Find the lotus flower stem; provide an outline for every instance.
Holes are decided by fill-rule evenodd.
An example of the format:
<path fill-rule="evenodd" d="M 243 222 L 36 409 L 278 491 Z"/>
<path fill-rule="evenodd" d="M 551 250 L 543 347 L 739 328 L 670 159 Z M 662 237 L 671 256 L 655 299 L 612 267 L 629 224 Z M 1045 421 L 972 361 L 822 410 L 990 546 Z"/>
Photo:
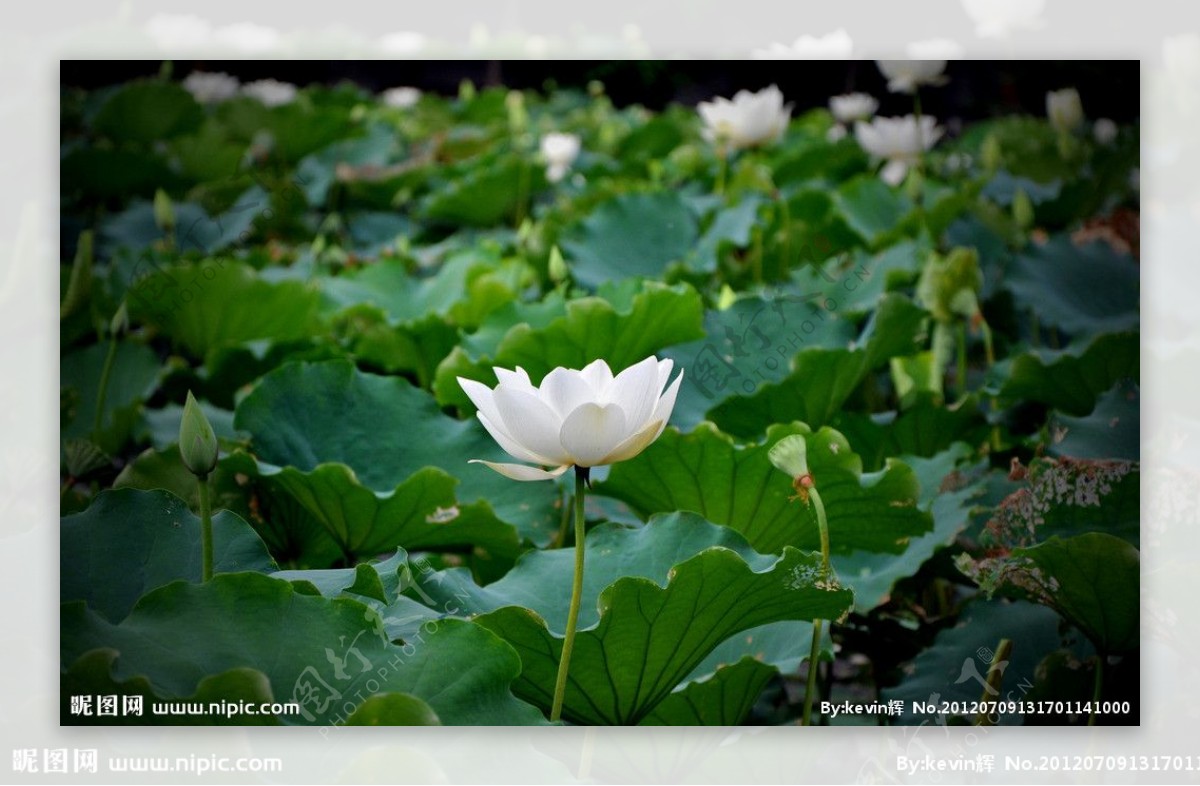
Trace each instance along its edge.
<path fill-rule="evenodd" d="M 550 718 L 552 723 L 560 719 L 568 677 L 569 665 L 574 642 L 583 587 L 585 548 L 585 529 L 584 506 L 587 482 L 590 468 L 576 466 L 575 471 L 576 478 L 574 499 L 575 503 L 575 555 L 573 584 L 567 624 L 557 676 Z"/>
<path fill-rule="evenodd" d="M 1096 719 L 1096 706 L 1101 700 L 1103 689 L 1104 667 L 1104 655 L 1096 654 L 1096 661 L 1094 686 L 1091 706 L 1088 721 L 1088 726 L 1094 726 Z"/>
<path fill-rule="evenodd" d="M 924 180 L 925 172 L 925 160 L 926 152 L 922 132 L 922 111 L 919 88 L 914 87 L 913 92 L 914 115 L 915 121 L 915 132 L 917 137 L 915 170 L 918 177 L 918 187 L 914 192 L 914 199 L 918 216 L 923 226 L 925 222 L 924 201 L 923 197 L 925 186 Z"/>
<path fill-rule="evenodd" d="M 956 385 L 960 398 L 966 395 L 967 391 L 967 328 L 965 322 L 960 322 L 956 344 L 957 354 Z"/>
<path fill-rule="evenodd" d="M 572 495 L 565 493 L 565 488 L 561 500 L 561 514 L 560 527 L 557 542 L 557 547 L 562 549 L 566 545 L 569 532 L 569 528 L 571 520 Z"/>
<path fill-rule="evenodd" d="M 207 582 L 213 577 L 213 539 L 210 492 L 208 474 L 198 478 L 201 521 L 202 576 L 202 581 Z"/>
<path fill-rule="evenodd" d="M 714 187 L 714 193 L 718 196 L 724 196 L 727 165 L 727 153 L 723 146 L 717 149 L 718 167 Z"/>
<path fill-rule="evenodd" d="M 763 233 L 761 229 L 756 228 L 752 231 L 754 237 L 752 255 L 752 264 L 754 280 L 755 284 L 761 286 L 763 282 Z"/>
<path fill-rule="evenodd" d="M 783 254 L 782 277 L 786 279 L 790 271 L 792 262 L 791 229 L 791 220 L 790 209 L 786 195 L 777 189 L 777 197 L 780 208 L 780 218 L 782 226 L 783 242 Z"/>
<path fill-rule="evenodd" d="M 1011 655 L 1013 645 L 1010 639 L 1002 638 L 995 650 L 988 669 L 984 691 L 981 700 L 981 705 L 985 706 L 995 696 L 999 695 L 1003 678 L 1004 668 Z M 987 711 L 981 711 L 976 715 L 975 726 L 989 726 L 994 725 Z"/>
<path fill-rule="evenodd" d="M 919 170 L 923 170 L 924 154 L 924 148 L 922 136 L 922 110 L 919 89 L 914 89 L 913 93 L 914 115 L 916 128 L 918 157 L 917 162 L 917 166 Z"/>
<path fill-rule="evenodd" d="M 984 343 L 985 354 L 989 369 L 995 365 L 995 359 L 993 339 L 992 333 L 986 319 L 985 321 L 980 314 L 980 327 Z"/>
<path fill-rule="evenodd" d="M 817 674 L 819 665 L 820 647 L 823 625 L 823 620 L 814 620 L 804 705 L 802 717 L 802 725 L 807 726 L 811 725 L 811 713 L 814 698 L 817 692 Z M 826 514 L 822 499 L 816 488 L 806 484 L 806 489 L 810 502 L 813 506 L 816 514 L 822 553 L 822 567 L 823 579 L 831 575 L 830 554 L 830 541 Z"/>
<path fill-rule="evenodd" d="M 519 228 L 525 220 L 527 213 L 527 203 L 529 198 L 530 182 L 530 167 L 528 162 L 522 157 L 519 163 L 517 198 L 516 200 L 514 226 Z"/>
<path fill-rule="evenodd" d="M 979 323 L 984 343 L 985 355 L 989 371 L 995 366 L 995 359 L 993 339 L 992 333 L 988 324 L 980 311 L 979 316 Z M 998 452 L 1001 448 L 1001 442 L 999 424 L 993 424 L 991 431 L 991 445 L 992 449 Z M 992 397 L 993 406 L 997 406 L 996 397 Z"/>
<path fill-rule="evenodd" d="M 820 643 L 823 625 L 823 620 L 814 620 L 806 689 L 802 720 L 802 726 L 811 726 L 811 713 L 814 698 L 817 692 L 817 676 L 820 653 Z"/>
<path fill-rule="evenodd" d="M 108 386 L 117 351 L 117 336 L 114 332 L 110 338 L 109 346 L 100 377 L 97 395 L 92 434 L 93 442 L 99 443 Z"/>

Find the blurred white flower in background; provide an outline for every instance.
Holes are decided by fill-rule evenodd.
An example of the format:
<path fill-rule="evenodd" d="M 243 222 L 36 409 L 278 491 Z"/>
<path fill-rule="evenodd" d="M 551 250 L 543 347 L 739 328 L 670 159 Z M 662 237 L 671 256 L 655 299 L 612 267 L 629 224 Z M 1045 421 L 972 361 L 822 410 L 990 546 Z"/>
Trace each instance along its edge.
<path fill-rule="evenodd" d="M 964 53 L 963 46 L 954 40 L 943 38 L 937 38 L 910 42 L 905 48 L 906 53 L 910 58 L 931 60 L 938 59 L 948 60 L 962 58 Z"/>
<path fill-rule="evenodd" d="M 888 80 L 888 89 L 893 92 L 912 93 L 919 87 L 925 85 L 934 86 L 944 84 L 947 80 L 943 75 L 947 60 L 877 60 L 876 62 L 881 72 Z"/>
<path fill-rule="evenodd" d="M 837 122 L 827 131 L 826 137 L 828 142 L 837 142 L 846 137 L 848 133 L 847 127 L 857 121 L 870 119 L 878 109 L 879 103 L 874 97 L 864 93 L 852 93 L 843 95 L 834 96 L 829 99 L 829 108 Z"/>
<path fill-rule="evenodd" d="M 1083 123 L 1084 114 L 1079 94 L 1075 88 L 1066 88 L 1055 91 L 1046 92 L 1046 113 L 1050 123 L 1058 132 L 1067 133 L 1075 130 Z"/>
<path fill-rule="evenodd" d="M 918 163 L 922 154 L 933 146 L 943 134 L 943 129 L 937 126 L 935 119 L 929 116 L 921 116 L 919 125 L 914 114 L 901 117 L 875 117 L 871 123 L 858 122 L 855 127 L 855 135 L 861 147 L 870 155 L 887 162 L 880 173 L 882 179 L 890 185 L 898 185 L 904 178 L 910 167 Z"/>
<path fill-rule="evenodd" d="M 976 33 L 981 37 L 1003 37 L 1014 31 L 1036 29 L 1042 26 L 1041 15 L 1046 5 L 1045 0 L 961 0 L 966 13 L 976 25 Z"/>
<path fill-rule="evenodd" d="M 547 165 L 546 176 L 549 181 L 556 182 L 562 179 L 579 154 L 581 147 L 581 141 L 579 137 L 573 134 L 552 132 L 543 136 L 540 141 L 540 152 Z"/>
<path fill-rule="evenodd" d="M 291 103 L 296 97 L 298 90 L 296 85 L 268 78 L 246 83 L 242 88 L 242 94 L 255 98 L 268 107 L 273 107 Z"/>
<path fill-rule="evenodd" d="M 1094 122 L 1092 130 L 1094 139 L 1098 144 L 1106 146 L 1112 144 L 1117 138 L 1119 129 L 1116 123 L 1112 120 L 1108 118 L 1099 118 Z"/>
<path fill-rule="evenodd" d="M 410 108 L 418 103 L 422 95 L 422 91 L 414 87 L 406 86 L 398 86 L 386 90 L 381 93 L 381 99 L 386 106 L 403 109 Z"/>
<path fill-rule="evenodd" d="M 720 96 L 709 102 L 700 102 L 696 108 L 705 125 L 703 136 L 710 142 L 721 145 L 728 144 L 736 150 L 776 141 L 783 135 L 789 122 L 792 104 L 784 105 L 782 93 L 775 84 L 756 93 L 745 90 L 738 91 L 732 100 Z"/>
<path fill-rule="evenodd" d="M 946 174 L 954 175 L 969 169 L 972 163 L 972 158 L 968 153 L 956 153 L 947 155 L 943 162 L 943 167 Z"/>
<path fill-rule="evenodd" d="M 219 45 L 231 48 L 243 53 L 261 53 L 270 51 L 277 48 L 281 37 L 280 33 L 273 28 L 249 22 L 241 22 L 218 29 L 215 34 L 216 41 Z"/>
<path fill-rule="evenodd" d="M 845 95 L 834 96 L 829 99 L 829 107 L 835 119 L 840 123 L 849 125 L 857 121 L 870 119 L 878 109 L 879 103 L 874 97 L 865 93 L 850 93 Z"/>
<path fill-rule="evenodd" d="M 852 40 L 845 29 L 840 29 L 822 36 L 801 35 L 790 46 L 776 42 L 752 52 L 753 59 L 841 59 L 849 57 L 852 51 Z"/>
<path fill-rule="evenodd" d="M 238 92 L 240 84 L 237 78 L 223 72 L 192 72 L 182 82 L 184 88 L 189 91 L 198 102 L 204 104 L 218 103 L 234 97 Z"/>
<path fill-rule="evenodd" d="M 382 36 L 379 40 L 379 48 L 384 52 L 395 55 L 407 55 L 416 53 L 422 50 L 426 44 L 425 36 L 418 32 L 398 31 Z"/>
<path fill-rule="evenodd" d="M 156 14 L 147 21 L 144 28 L 145 32 L 160 48 L 177 52 L 182 49 L 195 49 L 210 45 L 212 37 L 212 24 L 198 16 L 186 14 Z"/>

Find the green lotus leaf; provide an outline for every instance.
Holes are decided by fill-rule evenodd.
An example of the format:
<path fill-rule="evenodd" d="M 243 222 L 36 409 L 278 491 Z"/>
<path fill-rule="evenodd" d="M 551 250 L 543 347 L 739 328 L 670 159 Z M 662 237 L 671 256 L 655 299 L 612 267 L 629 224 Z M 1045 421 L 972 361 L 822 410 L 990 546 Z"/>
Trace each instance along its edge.
<path fill-rule="evenodd" d="M 431 707 L 424 701 L 411 694 L 403 693 L 387 693 L 368 697 L 346 720 L 347 726 L 434 726 L 441 725 L 441 721 Z"/>
<path fill-rule="evenodd" d="M 802 423 L 770 427 L 764 442 L 740 445 L 708 423 L 686 435 L 670 428 L 640 456 L 613 466 L 607 480 L 597 485 L 597 492 L 623 500 L 642 515 L 675 510 L 696 511 L 709 520 L 738 530 L 761 553 L 777 553 L 785 546 L 818 550 L 820 545 L 815 510 L 795 497 L 792 479 L 774 468 L 768 458 L 769 448 L 788 435 L 802 435 L 806 440 L 809 469 L 824 500 L 834 552 L 846 552 L 859 549 L 897 554 L 903 552 L 911 537 L 922 535 L 932 529 L 928 514 L 918 509 L 919 483 L 911 468 L 891 459 L 882 471 L 864 474 L 860 460 L 841 434 L 827 427 L 814 432 Z"/>
<path fill-rule="evenodd" d="M 204 358 L 214 350 L 264 339 L 279 341 L 304 338 L 315 334 L 318 329 L 317 309 L 318 295 L 312 288 L 299 281 L 270 282 L 243 263 L 222 259 L 210 259 L 198 264 L 181 265 L 164 268 L 154 277 L 147 279 L 145 292 L 135 288 L 131 303 L 133 318 L 149 322 L 197 357 Z"/>
<path fill-rule="evenodd" d="M 1006 555 L 973 561 L 964 555 L 958 564 L 989 593 L 1002 592 L 1033 601 L 1053 609 L 1085 633 L 1100 652 L 1110 654 L 1130 652 L 1139 646 L 1139 606 L 1140 556 L 1138 550 L 1127 541 L 1104 532 L 1090 532 L 1068 538 L 1054 537 L 1032 546 L 1014 549 Z"/>
<path fill-rule="evenodd" d="M 789 360 L 798 350 L 814 347 L 837 348 L 846 346 L 854 337 L 853 326 L 837 313 L 824 310 L 816 300 L 784 293 L 774 297 L 740 297 L 727 308 L 709 309 L 704 314 L 704 338 L 668 348 L 660 354 L 671 359 L 686 372 L 670 421 L 683 430 L 689 430 L 705 419 L 709 411 L 726 399 L 753 394 L 761 384 L 782 381 L 790 371 Z"/>
<path fill-rule="evenodd" d="M 579 369 L 596 359 L 604 358 L 615 373 L 670 345 L 694 340 L 702 335 L 702 306 L 699 294 L 686 284 L 669 287 L 653 282 L 632 282 L 623 289 L 603 289 L 600 296 L 574 299 L 566 307 L 566 313 L 541 327 L 518 323 L 506 332 L 493 355 L 476 359 L 465 350 L 457 349 L 439 366 L 434 385 L 434 391 L 440 404 L 457 406 L 463 413 L 475 411 L 456 379 L 458 375 L 493 386 L 497 383 L 491 367 L 524 368 L 535 382 L 557 366 Z"/>
<path fill-rule="evenodd" d="M 559 241 L 574 281 L 592 289 L 602 284 L 626 278 L 662 278 L 672 263 L 683 262 L 698 239 L 698 230 L 694 216 L 680 195 L 674 191 L 621 194 L 603 203 L 578 222 L 566 228 Z"/>
<path fill-rule="evenodd" d="M 135 676 L 119 680 L 113 677 L 114 667 L 120 655 L 115 649 L 101 647 L 87 652 L 74 662 L 61 677 L 60 725 L 118 725 L 143 726 L 152 723 L 156 725 L 221 725 L 231 723 L 234 716 L 238 725 L 281 725 L 278 715 L 257 713 L 261 704 L 274 702 L 270 681 L 262 672 L 248 668 L 236 668 L 200 679 L 192 696 L 176 697 L 158 695 L 145 677 Z M 112 709 L 116 714 L 98 714 L 99 696 L 117 696 L 119 703 Z M 86 710 L 82 706 L 73 708 L 70 701 L 73 696 L 91 700 Z M 141 697 L 141 712 L 134 711 L 135 699 L 125 697 Z M 255 708 L 254 714 L 239 712 L 248 704 Z M 208 712 L 216 703 L 224 712 Z M 205 708 L 203 713 L 189 712 L 199 707 Z"/>
<path fill-rule="evenodd" d="M 711 524 L 694 514 L 677 513 L 656 517 L 640 530 L 607 523 L 588 533 L 583 598 L 563 716 L 574 722 L 594 724 L 635 724 L 647 717 L 716 647 L 735 633 L 782 620 L 838 619 L 852 602 L 852 594 L 821 578 L 820 556 L 786 548 L 780 558 L 758 554 L 734 531 Z M 522 656 L 522 675 L 515 688 L 519 695 L 545 708 L 549 708 L 568 611 L 568 592 L 547 592 L 547 587 L 569 588 L 573 569 L 573 550 L 563 549 L 526 554 L 504 578 L 480 588 L 463 569 L 415 572 L 421 601 L 450 615 L 468 615 L 512 644 Z"/>
<path fill-rule="evenodd" d="M 956 537 L 967 526 L 976 499 L 983 492 L 982 479 L 978 476 L 982 465 L 968 466 L 963 465 L 970 452 L 964 443 L 955 443 L 952 447 L 928 459 L 906 456 L 901 458 L 917 474 L 921 484 L 920 508 L 929 512 L 933 522 L 933 531 L 912 539 L 902 554 L 894 555 L 862 551 L 832 556 L 832 562 L 840 580 L 855 591 L 856 610 L 864 613 L 886 602 L 897 581 L 915 575 L 924 563 L 939 550 L 953 543 Z"/>
<path fill-rule="evenodd" d="M 514 217 L 518 210 L 526 209 L 529 197 L 546 186 L 544 167 L 533 159 L 510 154 L 496 157 L 492 160 L 472 162 L 472 166 L 431 193 L 421 206 L 421 215 L 429 221 L 456 225 L 479 226 L 491 226 Z"/>
<path fill-rule="evenodd" d="M 401 546 L 409 549 L 474 543 L 511 558 L 518 551 L 518 536 L 544 544 L 559 525 L 557 488 L 552 484 L 525 485 L 513 482 L 479 465 L 468 465 L 470 459 L 506 460 L 501 450 L 475 419 L 460 421 L 442 414 L 430 395 L 401 378 L 364 374 L 345 361 L 288 364 L 270 373 L 238 404 L 234 427 L 251 433 L 250 452 L 229 457 L 227 466 L 269 481 L 269 486 L 292 497 L 323 524 L 348 555 L 369 556 Z"/>
<path fill-rule="evenodd" d="M 190 131 L 198 127 L 203 119 L 203 111 L 189 92 L 178 85 L 165 81 L 135 81 L 123 86 L 112 93 L 100 108 L 92 124 L 96 131 L 116 141 L 148 144 Z"/>
<path fill-rule="evenodd" d="M 976 599 L 968 604 L 954 625 L 939 632 L 931 645 L 904 667 L 905 676 L 898 685 L 880 690 L 884 701 L 899 700 L 903 702 L 903 713 L 896 721 L 903 724 L 946 723 L 948 716 L 937 713 L 913 713 L 913 702 L 938 705 L 944 702 L 974 703 L 981 700 L 1020 701 L 1035 687 L 1037 665 L 1047 654 L 1064 646 L 1057 614 L 1046 608 L 1029 602 Z M 1010 639 L 1012 646 L 997 694 L 985 688 L 989 666 L 1002 639 Z M 998 725 L 1020 725 L 1024 720 L 1023 714 L 1006 712 L 999 715 Z M 1081 636 L 1068 643 L 1080 655 L 1091 650 Z M 974 724 L 975 716 L 967 716 L 966 721 Z"/>
<path fill-rule="evenodd" d="M 103 647 L 119 652 L 110 679 L 120 681 L 143 677 L 158 696 L 181 697 L 193 695 L 202 679 L 240 667 L 265 673 L 276 701 L 300 703 L 300 713 L 280 716 L 283 723 L 321 725 L 345 722 L 366 698 L 377 693 L 409 693 L 425 702 L 446 725 L 520 725 L 544 722 L 538 710 L 515 699 L 509 688 L 522 666 L 511 647 L 477 624 L 459 620 L 442 620 L 402 646 L 387 641 L 375 611 L 350 598 L 329 599 L 300 592 L 292 583 L 254 573 L 220 574 L 204 584 L 173 583 L 147 594 L 120 624 L 111 624 L 76 602 L 62 607 L 61 662 L 69 667 L 90 651 Z"/>
<path fill-rule="evenodd" d="M 70 408 L 62 428 L 62 439 L 92 439 L 105 453 L 114 454 L 124 446 L 136 427 L 143 404 L 159 386 L 162 375 L 162 366 L 155 352 L 145 345 L 122 341 L 118 344 L 108 378 L 99 433 L 93 434 L 100 383 L 110 347 L 108 342 L 93 345 L 65 354 L 60 363 L 61 388 L 72 391 Z"/>
<path fill-rule="evenodd" d="M 863 240 L 869 248 L 880 248 L 898 234 L 898 229 L 913 210 L 913 203 L 898 190 L 889 187 L 874 175 L 867 174 L 850 179 L 838 187 L 833 194 L 834 208 Z"/>
<path fill-rule="evenodd" d="M 101 492 L 85 511 L 62 518 L 60 534 L 60 597 L 61 601 L 84 600 L 93 611 L 114 622 L 123 619 L 139 598 L 151 590 L 177 580 L 201 581 L 201 520 L 190 511 L 182 499 L 166 491 L 123 489 Z M 213 516 L 213 572 L 272 571 L 276 566 L 256 532 L 239 516 L 223 509 Z"/>
<path fill-rule="evenodd" d="M 1005 402 L 1037 401 L 1076 417 L 1088 415 L 1093 409 L 1097 397 L 1125 378 L 1138 381 L 1140 372 L 1140 350 L 1138 332 L 1103 334 L 1087 343 L 1078 342 L 1063 350 L 1035 350 L 1016 355 L 1009 360 L 998 363 L 988 384 L 988 391 L 997 395 Z"/>
<path fill-rule="evenodd" d="M 748 715 L 756 699 L 776 672 L 774 668 L 751 658 L 745 658 L 736 663 L 719 669 L 706 680 L 691 683 L 669 695 L 642 721 L 640 725 L 686 726 L 728 726 L 741 724 Z"/>
<path fill-rule="evenodd" d="M 1087 336 L 1136 328 L 1139 321 L 1139 267 L 1130 256 L 1117 253 L 1109 244 L 1098 241 L 1079 246 L 1067 235 L 1058 235 L 1017 257 L 1005 282 L 1017 304 L 1034 312 L 1041 324 L 1056 326 L 1073 335 Z"/>
<path fill-rule="evenodd" d="M 1046 451 L 1052 455 L 1091 459 L 1116 459 L 1137 460 L 1140 455 L 1140 388 L 1134 382 L 1117 383 L 1113 388 L 1097 397 L 1095 407 L 1089 416 L 1073 417 L 1055 414 L 1047 425 L 1051 437 Z"/>
<path fill-rule="evenodd" d="M 709 417 L 725 431 L 747 439 L 758 436 L 771 424 L 800 420 L 813 425 L 825 425 L 836 415 L 867 374 L 889 358 L 911 354 L 919 349 L 925 333 L 926 314 L 901 295 L 886 295 L 853 349 L 803 348 L 791 360 L 791 373 L 777 382 L 762 384 L 753 394 L 726 399 L 710 411 Z"/>

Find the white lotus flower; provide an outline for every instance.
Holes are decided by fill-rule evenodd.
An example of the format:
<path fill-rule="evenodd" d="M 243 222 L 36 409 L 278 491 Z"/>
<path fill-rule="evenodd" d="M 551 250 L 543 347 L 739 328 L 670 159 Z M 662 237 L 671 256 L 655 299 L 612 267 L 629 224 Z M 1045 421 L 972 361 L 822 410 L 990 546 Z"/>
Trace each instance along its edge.
<path fill-rule="evenodd" d="M 1116 140 L 1119 130 L 1117 124 L 1112 120 L 1108 118 L 1099 118 L 1094 122 L 1092 130 L 1094 139 L 1098 144 L 1106 146 L 1110 145 Z"/>
<path fill-rule="evenodd" d="M 1046 94 L 1046 111 L 1050 124 L 1057 130 L 1064 133 L 1071 132 L 1080 126 L 1085 118 L 1079 94 L 1075 88 L 1066 88 L 1056 91 L 1051 91 Z"/>
<path fill-rule="evenodd" d="M 942 135 L 944 130 L 936 125 L 936 120 L 929 116 L 921 116 L 919 125 L 914 114 L 902 117 L 875 117 L 871 123 L 858 122 L 855 127 L 855 135 L 860 145 L 868 154 L 887 162 L 880 173 L 885 182 L 894 186 L 902 181 L 910 167 L 918 162 L 922 154 L 933 146 Z"/>
<path fill-rule="evenodd" d="M 573 134 L 552 132 L 543 136 L 540 141 L 540 152 L 547 165 L 546 176 L 549 181 L 556 182 L 562 179 L 579 154 L 581 147 L 581 141 L 579 137 Z"/>
<path fill-rule="evenodd" d="M 294 84 L 283 82 L 273 79 L 263 79 L 243 84 L 242 94 L 255 98 L 268 107 L 273 107 L 291 103 L 296 97 L 298 89 Z"/>
<path fill-rule="evenodd" d="M 717 96 L 712 102 L 699 102 L 697 109 L 705 125 L 704 136 L 708 141 L 732 146 L 736 150 L 779 140 L 789 124 L 792 104 L 784 105 L 782 93 L 775 84 L 756 93 L 740 90 L 732 100 Z"/>
<path fill-rule="evenodd" d="M 222 72 L 192 72 L 182 82 L 184 88 L 188 90 L 199 103 L 207 104 L 218 103 L 230 99 L 237 94 L 240 84 L 237 78 Z"/>
<path fill-rule="evenodd" d="M 390 88 L 386 90 L 381 94 L 381 98 L 384 104 L 390 107 L 402 109 L 410 108 L 418 103 L 422 95 L 422 91 L 414 87 L 404 86 Z"/>
<path fill-rule="evenodd" d="M 876 60 L 881 73 L 888 79 L 888 89 L 893 92 L 914 93 L 919 86 L 926 85 L 934 86 L 944 84 L 947 80 L 943 75 L 947 62 L 946 60 Z"/>
<path fill-rule="evenodd" d="M 667 384 L 674 363 L 651 356 L 614 376 L 604 360 L 596 360 L 580 371 L 558 367 L 545 376 L 538 388 L 533 386 L 525 370 L 494 369 L 500 383 L 493 389 L 479 382 L 459 377 L 458 382 L 478 409 L 478 417 L 497 443 L 514 459 L 555 468 L 550 471 L 526 465 L 475 460 L 508 477 L 520 481 L 548 480 L 559 476 L 572 466 L 593 467 L 631 459 L 652 443 L 662 432 L 674 407 L 683 373 Z"/>
<path fill-rule="evenodd" d="M 829 107 L 836 120 L 843 124 L 851 124 L 857 121 L 870 119 L 878 109 L 879 102 L 869 94 L 861 93 L 851 93 L 843 95 L 834 96 L 829 99 Z"/>

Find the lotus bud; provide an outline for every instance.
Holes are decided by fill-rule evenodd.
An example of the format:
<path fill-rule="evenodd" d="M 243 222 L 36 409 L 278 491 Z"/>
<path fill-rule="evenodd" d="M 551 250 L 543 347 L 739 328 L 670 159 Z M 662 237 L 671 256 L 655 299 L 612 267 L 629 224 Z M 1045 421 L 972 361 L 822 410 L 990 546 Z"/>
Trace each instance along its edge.
<path fill-rule="evenodd" d="M 981 163 L 984 169 L 989 173 L 994 173 L 1000 168 L 1002 161 L 1002 152 L 999 140 L 994 134 L 989 134 L 985 139 L 982 145 L 980 153 Z"/>
<path fill-rule="evenodd" d="M 556 284 L 566 280 L 569 275 L 569 271 L 564 259 L 557 245 L 551 248 L 548 265 L 548 274 L 550 279 Z"/>
<path fill-rule="evenodd" d="M 188 470 L 202 480 L 215 469 L 219 453 L 217 438 L 210 423 L 199 406 L 191 391 L 189 390 L 180 426 L 179 441 L 181 457 Z"/>
<path fill-rule="evenodd" d="M 77 245 L 77 251 L 71 270 L 65 296 L 60 307 L 60 318 L 64 319 L 74 314 L 87 303 L 90 293 L 92 284 L 93 244 L 93 234 L 91 230 L 86 230 L 80 234 Z"/>
<path fill-rule="evenodd" d="M 1034 225 L 1034 210 L 1032 202 L 1030 198 L 1024 189 L 1018 188 L 1013 198 L 1012 207 L 1012 212 L 1013 218 L 1018 227 L 1023 230 L 1027 230 Z"/>
<path fill-rule="evenodd" d="M 120 333 L 128 329 L 129 321 L 127 303 L 123 300 L 110 322 L 110 335 L 115 337 Z"/>
<path fill-rule="evenodd" d="M 153 209 L 155 221 L 158 228 L 165 233 L 169 234 L 174 230 L 175 224 L 175 217 L 172 202 L 169 196 L 164 190 L 160 188 L 155 193 L 153 204 Z"/>

